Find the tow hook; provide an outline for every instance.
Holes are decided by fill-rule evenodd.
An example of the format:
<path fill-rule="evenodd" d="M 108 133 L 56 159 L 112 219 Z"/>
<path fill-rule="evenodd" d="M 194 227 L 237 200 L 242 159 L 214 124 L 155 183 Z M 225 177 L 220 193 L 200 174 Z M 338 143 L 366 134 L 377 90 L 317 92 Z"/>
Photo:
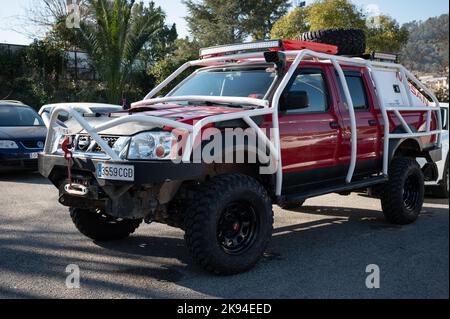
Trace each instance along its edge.
<path fill-rule="evenodd" d="M 70 183 L 72 184 L 66 184 L 64 187 L 65 190 L 68 194 L 76 196 L 87 196 L 85 195 L 89 194 L 89 188 L 83 185 L 74 183 Z"/>

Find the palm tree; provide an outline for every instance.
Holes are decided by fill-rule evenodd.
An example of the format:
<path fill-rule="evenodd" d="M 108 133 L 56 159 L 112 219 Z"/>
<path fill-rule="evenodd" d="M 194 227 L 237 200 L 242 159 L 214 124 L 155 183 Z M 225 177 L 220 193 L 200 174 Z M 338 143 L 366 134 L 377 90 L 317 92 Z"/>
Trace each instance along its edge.
<path fill-rule="evenodd" d="M 119 103 L 129 76 L 140 52 L 146 43 L 159 34 L 163 30 L 165 16 L 160 7 L 156 7 L 152 1 L 147 7 L 141 2 L 137 3 L 133 0 L 87 0 L 90 11 L 89 18 L 81 22 L 81 40 L 80 47 L 88 53 L 95 68 L 101 78 L 105 83 L 108 101 L 112 103 Z"/>

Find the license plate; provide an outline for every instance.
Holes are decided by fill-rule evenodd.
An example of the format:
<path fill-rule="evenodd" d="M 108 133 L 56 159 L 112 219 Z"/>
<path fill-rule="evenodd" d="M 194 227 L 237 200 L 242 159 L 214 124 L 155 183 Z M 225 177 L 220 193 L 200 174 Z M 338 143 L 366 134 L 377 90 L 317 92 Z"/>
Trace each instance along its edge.
<path fill-rule="evenodd" d="M 98 178 L 107 180 L 128 181 L 133 182 L 135 177 L 134 172 L 134 166 L 130 165 L 122 165 L 103 163 L 98 163 L 98 170 L 97 174 Z"/>
<path fill-rule="evenodd" d="M 38 153 L 31 153 L 29 154 L 30 158 L 31 159 L 38 159 Z"/>

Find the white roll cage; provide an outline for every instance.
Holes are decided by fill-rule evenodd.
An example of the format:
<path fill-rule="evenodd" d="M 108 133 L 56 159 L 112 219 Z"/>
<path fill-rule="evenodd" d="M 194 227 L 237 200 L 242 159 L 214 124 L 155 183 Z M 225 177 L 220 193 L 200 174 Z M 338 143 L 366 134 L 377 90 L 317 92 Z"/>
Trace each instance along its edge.
<path fill-rule="evenodd" d="M 355 170 L 357 158 L 357 129 L 355 112 L 351 96 L 341 64 L 363 67 L 368 69 L 375 87 L 384 123 L 383 175 L 387 176 L 389 161 L 389 140 L 437 135 L 437 141 L 436 146 L 441 147 L 442 121 L 439 102 L 433 93 L 429 90 L 412 74 L 399 64 L 370 61 L 358 58 L 351 58 L 320 53 L 305 49 L 300 51 L 284 51 L 286 58 L 293 61 L 280 83 L 273 96 L 272 103 L 267 99 L 213 96 L 188 96 L 153 98 L 159 92 L 186 70 L 191 67 L 206 67 L 226 65 L 240 63 L 260 63 L 265 61 L 263 52 L 255 52 L 216 57 L 187 62 L 151 91 L 143 100 L 132 105 L 134 107 L 162 103 L 180 101 L 209 101 L 213 103 L 236 103 L 256 106 L 251 110 L 243 110 L 235 113 L 215 115 L 205 118 L 191 125 L 168 119 L 153 116 L 131 115 L 115 119 L 103 124 L 93 127 L 79 113 L 68 107 L 62 106 L 54 108 L 49 122 L 47 139 L 44 153 L 51 153 L 52 145 L 55 131 L 68 135 L 69 131 L 58 125 L 57 119 L 60 112 L 68 112 L 98 144 L 112 161 L 123 161 L 100 136 L 100 132 L 125 123 L 133 123 L 159 125 L 187 130 L 190 135 L 183 153 L 183 162 L 189 162 L 193 151 L 194 142 L 199 135 L 203 127 L 211 123 L 240 119 L 245 121 L 269 147 L 271 154 L 277 164 L 275 192 L 277 196 L 281 195 L 283 178 L 278 114 L 280 97 L 302 61 L 309 57 L 318 62 L 331 62 L 336 70 L 342 84 L 350 116 L 351 136 L 351 157 L 346 182 L 351 183 Z M 373 67 L 394 70 L 400 73 L 403 85 L 407 94 L 409 105 L 392 107 L 385 106 L 381 97 L 382 93 L 376 89 L 381 87 L 372 73 Z M 426 131 L 417 133 L 413 132 L 402 116 L 400 111 L 427 111 Z M 424 91 L 434 101 L 434 106 L 414 106 L 408 79 Z M 272 126 L 274 131 L 273 142 L 259 127 L 251 118 L 263 115 L 272 115 Z M 399 119 L 406 133 L 391 133 L 388 114 L 390 111 Z M 431 124 L 432 112 L 436 112 L 438 121 L 438 129 L 431 131 Z"/>

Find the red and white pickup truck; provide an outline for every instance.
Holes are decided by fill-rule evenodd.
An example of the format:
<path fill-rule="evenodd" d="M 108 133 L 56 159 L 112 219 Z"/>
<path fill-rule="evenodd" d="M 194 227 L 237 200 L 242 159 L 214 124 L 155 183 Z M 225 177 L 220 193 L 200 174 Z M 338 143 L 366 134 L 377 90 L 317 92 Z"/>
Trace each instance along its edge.
<path fill-rule="evenodd" d="M 356 57 L 338 55 L 339 48 L 333 45 L 299 41 L 281 41 L 277 40 L 216 47 L 201 50 L 201 59 L 185 64 L 128 111 L 109 114 L 79 114 L 70 108 L 58 107 L 52 113 L 45 151 L 40 156 L 40 172 L 51 180 L 59 190 L 61 204 L 70 207 L 70 214 L 77 228 L 88 237 L 100 241 L 121 239 L 133 233 L 143 220 L 165 223 L 185 230 L 186 244 L 196 262 L 208 271 L 217 274 L 235 274 L 252 268 L 264 253 L 272 234 L 273 222 L 272 205 L 300 205 L 305 199 L 329 193 L 347 193 L 376 185 L 380 188 L 383 212 L 390 223 L 409 224 L 416 220 L 422 208 L 424 193 L 424 174 L 429 181 L 437 177 L 436 161 L 441 159 L 441 116 L 436 98 L 408 71 L 385 54 Z M 195 70 L 164 97 L 153 98 L 188 69 Z M 58 124 L 57 119 L 60 112 L 68 112 L 72 118 L 63 125 Z M 424 158 L 426 163 L 422 169 L 416 162 L 416 158 Z"/>

